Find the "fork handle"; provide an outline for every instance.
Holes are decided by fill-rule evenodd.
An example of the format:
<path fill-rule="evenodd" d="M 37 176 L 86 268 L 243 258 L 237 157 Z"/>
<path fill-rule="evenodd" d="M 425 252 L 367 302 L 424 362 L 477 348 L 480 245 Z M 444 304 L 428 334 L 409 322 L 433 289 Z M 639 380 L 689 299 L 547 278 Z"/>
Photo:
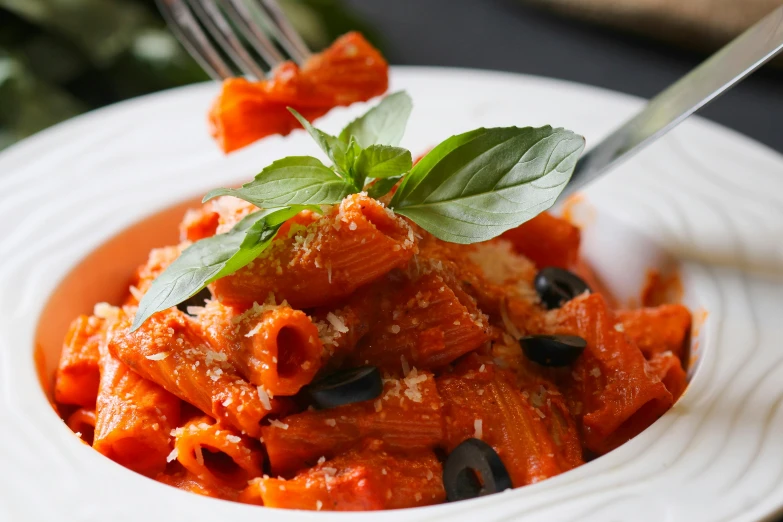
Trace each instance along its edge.
<path fill-rule="evenodd" d="M 696 111 L 715 99 L 776 55 L 783 49 L 783 6 L 777 8 L 686 75 L 655 97 L 638 113 L 590 150 L 579 160 L 571 179 L 560 196 L 561 200 L 628 159 L 641 149 L 666 133 Z"/>

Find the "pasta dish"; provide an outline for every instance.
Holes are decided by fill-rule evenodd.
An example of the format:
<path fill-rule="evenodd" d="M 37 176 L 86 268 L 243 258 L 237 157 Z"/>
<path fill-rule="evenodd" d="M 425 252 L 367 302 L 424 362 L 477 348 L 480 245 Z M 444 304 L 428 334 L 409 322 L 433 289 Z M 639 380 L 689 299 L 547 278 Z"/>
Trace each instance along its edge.
<path fill-rule="evenodd" d="M 120 465 L 165 484 L 202 495 L 269 507 L 314 510 L 368 510 L 405 508 L 455 501 L 529 485 L 568 471 L 625 443 L 665 413 L 685 390 L 691 313 L 679 303 L 625 309 L 616 303 L 580 256 L 580 229 L 546 210 L 566 183 L 585 141 L 562 128 L 479 129 L 449 138 L 414 163 L 399 143 L 411 106 L 405 93 L 390 95 L 336 137 L 323 133 L 293 111 L 334 165 L 304 155 L 276 161 L 242 188 L 217 189 L 182 218 L 179 244 L 153 249 L 134 275 L 123 303 L 97 303 L 92 313 L 75 318 L 66 335 L 56 376 L 55 399 L 62 417 L 83 442 Z"/>

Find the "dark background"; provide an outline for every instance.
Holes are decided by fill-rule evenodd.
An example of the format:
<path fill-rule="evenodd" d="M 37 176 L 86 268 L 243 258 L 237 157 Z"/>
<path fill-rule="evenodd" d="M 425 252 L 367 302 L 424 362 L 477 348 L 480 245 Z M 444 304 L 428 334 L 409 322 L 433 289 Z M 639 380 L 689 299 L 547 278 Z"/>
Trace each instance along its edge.
<path fill-rule="evenodd" d="M 688 51 L 549 14 L 513 0 L 348 0 L 344 3 L 375 29 L 382 39 L 385 54 L 391 64 L 436 65 L 504 70 L 551 77 L 589 84 L 647 98 L 652 97 L 704 60 L 708 55 Z M 698 114 L 741 132 L 783 153 L 783 69 L 767 65 Z"/>
<path fill-rule="evenodd" d="M 594 85 L 647 98 L 652 97 L 706 58 L 710 51 L 698 52 L 659 41 L 675 40 L 692 49 L 716 48 L 710 33 L 689 32 L 697 26 L 655 27 L 654 17 L 641 18 L 636 27 L 645 37 L 576 20 L 573 9 L 556 15 L 533 7 L 529 3 L 552 6 L 547 0 L 278 0 L 314 51 L 323 48 L 339 35 L 353 29 L 363 32 L 393 64 L 433 65 L 503 70 L 557 78 Z M 0 149 L 60 121 L 121 100 L 206 79 L 206 75 L 175 41 L 157 10 L 154 0 L 0 0 Z M 704 110 L 702 115 L 752 137 L 783 153 L 783 56 L 772 65 L 768 65 Z M 616 27 L 629 27 L 607 12 L 595 18 L 598 23 L 615 22 Z M 615 12 L 626 3 L 638 0 L 617 0 Z M 709 0 L 679 0 L 704 4 Z"/>

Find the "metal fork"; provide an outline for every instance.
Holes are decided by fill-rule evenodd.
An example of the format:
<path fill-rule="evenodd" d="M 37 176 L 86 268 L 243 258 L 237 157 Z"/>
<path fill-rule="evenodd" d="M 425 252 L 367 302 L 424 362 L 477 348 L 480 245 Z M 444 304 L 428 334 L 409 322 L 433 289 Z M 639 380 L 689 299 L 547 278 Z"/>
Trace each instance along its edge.
<path fill-rule="evenodd" d="M 191 55 L 214 80 L 222 80 L 230 77 L 243 75 L 262 81 L 268 72 L 286 59 L 281 50 L 285 50 L 294 61 L 301 64 L 312 54 L 275 0 L 155 0 L 170 29 Z"/>

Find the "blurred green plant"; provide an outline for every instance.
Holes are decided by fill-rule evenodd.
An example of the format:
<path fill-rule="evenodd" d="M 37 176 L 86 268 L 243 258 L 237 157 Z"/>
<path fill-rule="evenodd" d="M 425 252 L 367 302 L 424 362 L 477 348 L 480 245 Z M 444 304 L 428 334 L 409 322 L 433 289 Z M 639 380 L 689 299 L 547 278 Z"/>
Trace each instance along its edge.
<path fill-rule="evenodd" d="M 0 149 L 49 126 L 89 110 L 131 97 L 204 80 L 208 78 L 168 31 L 152 0 L 0 0 Z M 312 50 L 322 49 L 338 36 L 350 30 L 361 30 L 376 46 L 377 39 L 369 28 L 344 8 L 338 0 L 279 0 L 293 22 Z"/>

